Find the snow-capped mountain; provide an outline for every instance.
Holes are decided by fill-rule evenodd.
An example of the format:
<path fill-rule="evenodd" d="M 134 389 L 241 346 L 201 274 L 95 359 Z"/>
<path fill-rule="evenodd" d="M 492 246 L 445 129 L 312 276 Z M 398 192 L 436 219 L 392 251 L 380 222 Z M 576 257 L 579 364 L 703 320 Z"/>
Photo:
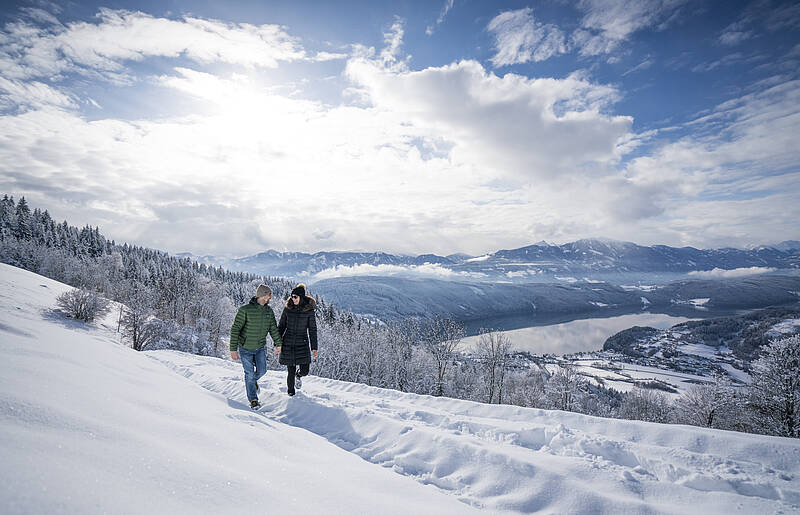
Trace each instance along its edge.
<path fill-rule="evenodd" d="M 331 271 L 346 274 L 352 273 L 352 268 L 367 265 L 363 272 L 370 275 L 396 274 L 405 271 L 411 275 L 419 272 L 419 267 L 433 265 L 449 272 L 454 276 L 467 275 L 479 280 L 528 282 L 559 275 L 576 275 L 580 277 L 615 274 L 650 273 L 683 274 L 694 271 L 727 270 L 752 268 L 775 269 L 800 269 L 800 244 L 789 241 L 773 246 L 763 246 L 747 250 L 730 248 L 703 250 L 690 247 L 677 248 L 662 245 L 641 246 L 634 243 L 605 239 L 584 239 L 561 245 L 551 245 L 544 241 L 516 249 L 504 250 L 476 257 L 459 254 L 444 256 L 425 254 L 417 256 L 396 255 L 382 252 L 320 252 L 312 254 L 297 252 L 280 252 L 272 250 L 244 258 L 227 259 L 181 254 L 205 263 L 221 265 L 232 270 L 262 274 L 305 278 L 313 282 L 318 274 L 323 278 Z"/>
<path fill-rule="evenodd" d="M 170 351 L 135 352 L 119 342 L 112 318 L 89 326 L 66 320 L 54 311 L 54 298 L 70 287 L 13 267 L 0 264 L 0 349 L 5 357 L 0 372 L 0 497 L 4 513 L 226 513 L 231 512 L 388 513 L 696 513 L 790 513 L 800 506 L 800 446 L 795 439 L 587 416 L 566 412 L 495 405 L 403 393 L 311 376 L 306 379 L 301 395 L 286 397 L 283 373 L 269 372 L 261 382 L 262 410 L 254 413 L 246 407 L 241 365 L 231 361 Z"/>

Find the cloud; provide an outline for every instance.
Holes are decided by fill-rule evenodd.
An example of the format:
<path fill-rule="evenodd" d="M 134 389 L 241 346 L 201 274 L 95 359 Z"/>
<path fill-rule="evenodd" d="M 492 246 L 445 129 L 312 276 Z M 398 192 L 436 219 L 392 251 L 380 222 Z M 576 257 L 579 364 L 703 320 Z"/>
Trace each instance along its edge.
<path fill-rule="evenodd" d="M 324 62 L 336 60 L 346 59 L 349 54 L 339 53 L 324 52 L 319 52 L 313 57 L 308 59 L 314 62 Z"/>
<path fill-rule="evenodd" d="M 442 279 L 476 279 L 485 278 L 486 274 L 471 272 L 457 272 L 444 267 L 439 264 L 426 263 L 422 265 L 413 265 L 403 266 L 386 264 L 376 265 L 367 264 L 351 265 L 338 265 L 332 268 L 326 269 L 311 275 L 310 280 L 315 281 L 340 277 L 363 276 L 395 276 L 424 277 Z"/>
<path fill-rule="evenodd" d="M 82 84 L 100 84 L 126 106 L 148 103 L 180 107 L 154 118 L 116 117 L 110 108 L 83 117 L 77 107 L 89 100 L 54 77 L 22 79 L 2 74 L 0 97 L 7 112 L 0 114 L 0 190 L 19 195 L 76 224 L 100 225 L 111 238 L 178 252 L 248 255 L 271 247 L 280 250 L 381 250 L 404 253 L 464 251 L 475 255 L 501 248 L 514 248 L 542 239 L 561 242 L 596 234 L 643 243 L 688 244 L 698 246 L 762 243 L 761 239 L 795 239 L 800 193 L 795 136 L 800 130 L 800 85 L 780 75 L 750 86 L 747 94 L 720 105 L 670 134 L 690 134 L 670 140 L 632 132 L 633 119 L 613 112 L 622 94 L 616 87 L 598 83 L 584 72 L 557 79 L 495 74 L 473 59 L 413 71 L 403 48 L 404 22 L 395 18 L 387 28 L 381 50 L 352 44 L 342 78 L 351 95 L 338 105 L 299 97 L 292 88 L 265 82 L 259 70 L 273 61 L 222 67 L 207 66 L 199 45 L 190 54 L 173 46 L 131 49 L 130 38 L 120 40 L 121 49 L 109 50 L 105 42 L 52 69 L 80 71 Z M 12 24 L 0 39 L 4 49 L 14 37 L 24 41 L 19 54 L 0 54 L 0 65 L 45 70 L 47 44 L 63 33 L 77 39 L 80 23 L 62 28 Z M 129 23 L 176 23 L 195 34 L 187 19 L 166 20 L 141 14 L 116 12 L 124 34 Z M 252 26 L 204 20 L 227 34 L 250 34 Z M 134 77 L 148 89 L 110 85 L 106 74 Z M 314 61 L 293 39 L 298 60 Z M 88 24 L 101 32 L 106 20 Z M 177 52 L 179 59 L 153 59 Z M 442 274 L 441 270 L 413 271 Z"/>
<path fill-rule="evenodd" d="M 653 65 L 655 61 L 651 58 L 648 57 L 642 62 L 623 73 L 622 76 L 626 76 L 632 73 L 648 69 Z"/>
<path fill-rule="evenodd" d="M 287 34 L 283 27 L 276 25 L 236 24 L 187 16 L 180 19 L 157 18 L 145 13 L 101 8 L 96 17 L 98 22 L 74 22 L 67 25 L 37 26 L 22 21 L 4 25 L 4 36 L 0 41 L 0 71 L 9 79 L 51 78 L 74 72 L 97 78 L 121 82 L 132 80 L 126 73 L 122 63 L 153 57 L 185 58 L 198 63 L 226 63 L 250 67 L 275 68 L 279 61 L 291 61 L 305 58 L 305 52 L 297 39 Z"/>
<path fill-rule="evenodd" d="M 490 59 L 495 67 L 500 67 L 532 61 L 538 62 L 568 51 L 565 35 L 558 27 L 550 24 L 543 24 L 534 20 L 532 8 L 524 8 L 519 10 L 503 12 L 492 19 L 486 28 L 494 36 L 494 47 L 496 54 Z"/>
<path fill-rule="evenodd" d="M 709 279 L 736 278 L 773 272 L 777 269 L 766 267 L 751 267 L 747 268 L 725 269 L 716 268 L 706 271 L 693 271 L 689 272 L 689 275 L 696 278 L 705 279 Z"/>
<path fill-rule="evenodd" d="M 396 70 L 403 70 L 407 69 L 406 63 L 409 59 L 401 60 L 400 58 L 402 51 L 404 32 L 404 20 L 396 17 L 394 22 L 389 30 L 383 34 L 385 46 L 380 53 L 380 57 L 384 66 Z"/>
<path fill-rule="evenodd" d="M 429 36 L 433 34 L 435 30 L 435 26 L 441 25 L 444 22 L 445 18 L 454 5 L 454 0 L 445 0 L 445 4 L 444 4 L 438 17 L 434 25 L 429 25 L 426 29 L 426 34 Z"/>
<path fill-rule="evenodd" d="M 794 136 L 800 129 L 800 81 L 777 77 L 755 87 L 753 92 L 718 105 L 710 113 L 687 124 L 690 135 L 658 146 L 645 155 L 631 159 L 625 166 L 624 178 L 615 177 L 607 180 L 612 185 L 608 213 L 614 213 L 622 223 L 639 217 L 639 230 L 650 229 L 664 234 L 661 239 L 689 245 L 699 234 L 703 234 L 706 246 L 759 244 L 769 234 L 794 234 L 793 219 L 800 215 L 795 199 L 800 195 L 800 182 L 795 168 L 800 155 L 800 150 L 793 142 Z"/>
<path fill-rule="evenodd" d="M 348 62 L 346 74 L 352 81 L 361 86 L 374 106 L 391 113 L 407 123 L 411 123 L 430 138 L 441 138 L 453 142 L 450 158 L 453 162 L 478 164 L 493 171 L 541 179 L 582 172 L 580 168 L 588 163 L 607 163 L 616 160 L 616 145 L 628 132 L 631 122 L 630 117 L 602 115 L 601 110 L 618 99 L 618 93 L 613 87 L 594 84 L 577 73 L 563 79 L 529 79 L 512 73 L 501 77 L 487 72 L 477 61 L 464 61 L 441 67 L 433 67 L 411 72 L 389 70 L 370 60 L 354 59 Z"/>
<path fill-rule="evenodd" d="M 724 32 L 719 36 L 718 40 L 720 44 L 728 46 L 734 46 L 744 41 L 753 37 L 753 33 L 750 31 L 743 31 L 729 30 Z"/>
<path fill-rule="evenodd" d="M 581 22 L 581 27 L 574 32 L 571 39 L 572 44 L 578 48 L 581 55 L 590 56 L 612 53 L 635 33 L 646 28 L 664 29 L 676 15 L 678 11 L 688 0 L 579 0 L 578 9 L 584 13 Z"/>
<path fill-rule="evenodd" d="M 55 107 L 69 108 L 76 106 L 74 100 L 67 95 L 41 82 L 35 81 L 31 81 L 27 82 L 18 80 L 9 80 L 0 76 L 0 109 L 5 110 L 12 110 L 18 108 L 38 108 L 50 106 Z"/>
<path fill-rule="evenodd" d="M 608 55 L 608 61 L 614 63 L 620 60 L 614 53 L 637 32 L 647 29 L 664 30 L 679 16 L 680 9 L 689 0 L 579 0 L 576 8 L 583 14 L 578 27 L 568 35 L 556 25 L 543 23 L 535 19 L 531 7 L 502 12 L 490 21 L 486 29 L 493 35 L 495 55 L 490 59 L 495 67 L 499 67 L 529 62 L 540 62 L 561 54 L 576 51 L 582 56 Z"/>

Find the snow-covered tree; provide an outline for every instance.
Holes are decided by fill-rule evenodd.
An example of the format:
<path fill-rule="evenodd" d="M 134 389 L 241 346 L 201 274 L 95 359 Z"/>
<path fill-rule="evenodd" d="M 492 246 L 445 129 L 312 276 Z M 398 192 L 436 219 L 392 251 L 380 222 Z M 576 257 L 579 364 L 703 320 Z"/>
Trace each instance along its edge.
<path fill-rule="evenodd" d="M 448 368 L 453 362 L 458 347 L 465 334 L 465 329 L 453 320 L 436 315 L 426 322 L 422 330 L 422 344 L 436 366 L 436 382 L 435 395 L 440 396 L 444 395 L 445 378 Z"/>
<path fill-rule="evenodd" d="M 621 404 L 619 411 L 619 416 L 626 419 L 665 423 L 670 421 L 672 408 L 670 400 L 665 393 L 652 389 L 639 387 L 637 386 L 625 395 Z"/>
<path fill-rule="evenodd" d="M 755 411 L 756 419 L 759 429 L 770 434 L 791 437 L 800 437 L 800 335 L 792 335 L 772 342 L 761 350 L 761 356 L 753 364 L 751 395 L 751 404 Z"/>
<path fill-rule="evenodd" d="M 95 319 L 103 316 L 109 312 L 110 308 L 108 301 L 100 296 L 96 292 L 84 289 L 75 288 L 58 296 L 56 300 L 58 306 L 70 317 L 86 322 L 91 322 Z"/>
<path fill-rule="evenodd" d="M 123 335 L 129 339 L 134 350 L 143 350 L 158 336 L 158 325 L 150 322 L 153 315 L 153 296 L 150 290 L 131 284 L 127 289 L 126 300 L 122 318 Z"/>
<path fill-rule="evenodd" d="M 512 344 L 509 337 L 498 331 L 482 330 L 479 338 L 477 354 L 483 365 L 483 385 L 486 403 L 493 403 L 497 398 L 497 403 L 503 403 L 503 390 L 505 383 L 505 378 L 509 363 L 510 352 Z"/>
<path fill-rule="evenodd" d="M 581 398 L 584 394 L 586 382 L 585 378 L 580 375 L 570 366 L 562 367 L 549 378 L 545 386 L 545 397 L 550 408 L 568 411 L 576 411 L 581 402 Z"/>
<path fill-rule="evenodd" d="M 731 384 L 730 380 L 726 376 L 716 375 L 712 383 L 695 385 L 674 402 L 674 422 L 685 424 L 723 429 L 732 429 L 741 423 L 741 395 Z"/>

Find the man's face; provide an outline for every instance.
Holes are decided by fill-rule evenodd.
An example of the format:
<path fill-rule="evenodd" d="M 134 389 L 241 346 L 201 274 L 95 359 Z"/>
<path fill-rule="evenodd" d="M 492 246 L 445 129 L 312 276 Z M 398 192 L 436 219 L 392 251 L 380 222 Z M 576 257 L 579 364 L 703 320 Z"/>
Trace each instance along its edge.
<path fill-rule="evenodd" d="M 273 295 L 269 294 L 258 298 L 257 301 L 260 305 L 264 306 L 268 303 L 272 296 Z"/>

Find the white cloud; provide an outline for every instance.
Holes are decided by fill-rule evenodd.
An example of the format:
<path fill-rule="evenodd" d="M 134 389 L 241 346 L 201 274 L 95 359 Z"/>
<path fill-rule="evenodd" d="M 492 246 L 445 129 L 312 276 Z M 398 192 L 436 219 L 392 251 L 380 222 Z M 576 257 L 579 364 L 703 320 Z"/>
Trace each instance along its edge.
<path fill-rule="evenodd" d="M 572 34 L 572 43 L 578 48 L 581 55 L 588 56 L 612 53 L 635 33 L 646 28 L 655 27 L 662 30 L 676 13 L 676 11 L 689 0 L 579 0 L 578 7 L 584 14 L 580 27 Z"/>
<path fill-rule="evenodd" d="M 363 276 L 395 276 L 424 277 L 444 279 L 476 279 L 485 278 L 486 274 L 471 272 L 457 272 L 436 264 L 427 263 L 422 265 L 415 265 L 403 266 L 384 264 L 379 265 L 363 264 L 350 266 L 346 265 L 339 265 L 313 274 L 310 279 L 314 281 L 340 277 Z"/>
<path fill-rule="evenodd" d="M 649 57 L 642 62 L 623 73 L 622 76 L 626 76 L 632 73 L 648 69 L 653 65 L 655 61 Z"/>
<path fill-rule="evenodd" d="M 717 268 L 707 271 L 695 271 L 689 272 L 689 275 L 696 278 L 709 279 L 736 278 L 773 272 L 777 269 L 766 267 L 750 267 L 748 268 L 724 269 Z"/>
<path fill-rule="evenodd" d="M 404 31 L 404 20 L 396 18 L 390 29 L 383 34 L 386 46 L 381 50 L 380 55 L 383 66 L 396 70 L 407 70 L 406 63 L 410 56 L 404 60 L 401 59 Z"/>
<path fill-rule="evenodd" d="M 753 37 L 753 33 L 750 31 L 740 31 L 731 30 L 723 32 L 719 37 L 718 40 L 721 44 L 728 46 L 733 46 Z"/>
<path fill-rule="evenodd" d="M 4 36 L 0 41 L 0 71 L 8 78 L 23 79 L 58 76 L 68 72 L 76 72 L 117 81 L 129 80 L 122 64 L 128 61 L 140 61 L 148 57 L 183 57 L 198 63 L 227 63 L 251 67 L 276 67 L 279 61 L 291 61 L 305 58 L 305 53 L 298 41 L 277 25 L 238 24 L 188 17 L 177 20 L 154 17 L 144 13 L 102 8 L 97 15 L 98 23 L 76 22 L 63 26 L 39 27 L 22 22 L 10 23 L 4 27 Z"/>
<path fill-rule="evenodd" d="M 537 62 L 546 60 L 556 55 L 566 53 L 568 49 L 564 33 L 556 26 L 549 24 L 543 24 L 534 20 L 532 8 L 524 8 L 519 10 L 503 12 L 492 19 L 486 28 L 494 37 L 494 46 L 496 53 L 490 60 L 497 67 L 533 61 Z"/>
<path fill-rule="evenodd" d="M 449 158 L 454 162 L 477 164 L 496 173 L 515 174 L 530 178 L 551 178 L 565 174 L 582 174 L 581 167 L 589 163 L 608 163 L 617 159 L 616 146 L 630 128 L 631 118 L 605 115 L 600 111 L 617 99 L 617 91 L 612 87 L 594 84 L 576 73 L 565 79 L 529 79 L 512 73 L 501 77 L 488 72 L 476 61 L 467 61 L 411 72 L 395 72 L 366 59 L 354 59 L 348 62 L 346 73 L 349 78 L 363 87 L 375 107 L 389 112 L 420 129 L 423 134 L 451 141 L 454 146 Z"/>
<path fill-rule="evenodd" d="M 74 101 L 67 95 L 41 82 L 35 81 L 28 81 L 10 80 L 0 76 L 0 108 L 4 109 L 25 108 L 36 108 L 50 106 L 67 108 L 68 107 L 75 107 Z"/>
<path fill-rule="evenodd" d="M 800 155 L 794 135 L 800 131 L 800 81 L 779 79 L 766 81 L 754 92 L 721 104 L 707 115 L 688 124 L 691 135 L 661 145 L 647 155 L 633 159 L 626 165 L 624 179 L 613 178 L 608 181 L 614 184 L 606 212 L 615 213 L 621 223 L 620 230 L 654 231 L 663 235 L 662 241 L 695 245 L 700 234 L 706 246 L 759 244 L 769 235 L 794 234 L 793 224 L 799 215 L 796 199 L 800 197 L 800 182 L 795 168 Z M 638 218 L 638 230 L 627 224 Z"/>
<path fill-rule="evenodd" d="M 444 22 L 445 18 L 454 5 L 454 0 L 446 0 L 437 19 L 435 25 L 429 25 L 426 29 L 426 34 L 430 36 L 434 33 L 435 27 L 436 26 L 440 25 Z"/>
<path fill-rule="evenodd" d="M 460 251 L 474 254 L 519 246 L 542 239 L 561 242 L 598 234 L 643 243 L 689 244 L 697 246 L 763 243 L 760 239 L 795 238 L 800 182 L 792 167 L 799 156 L 794 134 L 800 133 L 799 84 L 781 77 L 754 85 L 749 94 L 722 105 L 683 128 L 693 135 L 657 146 L 651 135 L 631 133 L 632 119 L 611 112 L 621 93 L 614 87 L 596 83 L 586 73 L 560 79 L 499 76 L 470 60 L 412 71 L 403 50 L 403 22 L 394 19 L 381 50 L 352 44 L 343 79 L 349 81 L 352 102 L 336 105 L 302 99 L 273 83 L 267 84 L 243 61 L 222 75 L 203 65 L 206 59 L 229 59 L 222 54 L 204 54 L 200 44 L 158 77 L 138 76 L 149 85 L 147 101 L 190 105 L 186 111 L 151 120 L 87 119 L 70 107 L 90 100 L 63 89 L 59 81 L 14 79 L 4 73 L 0 87 L 8 113 L 0 118 L 0 190 L 28 196 L 30 201 L 78 224 L 99 225 L 113 238 L 175 251 L 241 255 L 265 250 L 382 250 L 407 253 Z M 76 46 L 76 60 L 66 62 L 92 80 L 128 73 L 127 60 L 187 53 L 168 42 L 164 49 L 133 47 L 125 37 L 115 50 L 102 38 L 95 51 Z M 0 66 L 41 71 L 53 63 L 44 51 L 62 33 L 78 39 L 82 24 L 69 25 L 60 32 L 17 24 L 0 38 L 3 49 L 14 36 L 25 43 L 16 57 L 0 53 Z M 194 35 L 200 24 L 116 12 L 124 35 L 129 24 L 177 23 Z M 252 26 L 206 21 L 226 34 L 252 35 Z M 119 88 L 120 101 L 133 104 L 144 101 L 133 88 Z M 312 61 L 300 47 L 293 47 L 301 58 Z M 641 155 L 620 165 L 634 151 Z M 414 273 L 446 273 L 438 269 Z"/>

